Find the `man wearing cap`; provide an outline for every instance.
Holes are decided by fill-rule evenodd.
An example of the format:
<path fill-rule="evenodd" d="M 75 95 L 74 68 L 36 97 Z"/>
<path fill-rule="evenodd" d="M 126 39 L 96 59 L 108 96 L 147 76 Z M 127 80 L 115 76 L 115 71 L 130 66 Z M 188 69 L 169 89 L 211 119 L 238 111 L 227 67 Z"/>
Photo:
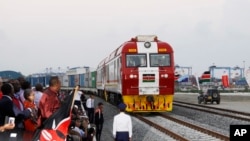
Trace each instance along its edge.
<path fill-rule="evenodd" d="M 115 141 L 130 141 L 132 136 L 132 121 L 130 116 L 126 114 L 125 113 L 126 105 L 124 103 L 120 103 L 118 106 L 119 110 L 120 108 L 120 113 L 115 116 L 113 122 L 113 136 L 115 139 Z"/>

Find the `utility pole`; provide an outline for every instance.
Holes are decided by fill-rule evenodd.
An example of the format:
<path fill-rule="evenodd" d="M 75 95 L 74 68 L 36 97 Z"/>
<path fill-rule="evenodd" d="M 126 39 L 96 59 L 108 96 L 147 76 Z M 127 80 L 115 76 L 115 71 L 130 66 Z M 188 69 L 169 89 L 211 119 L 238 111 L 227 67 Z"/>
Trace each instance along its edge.
<path fill-rule="evenodd" d="M 245 78 L 245 60 L 243 60 L 243 67 L 242 74 L 242 78 Z"/>

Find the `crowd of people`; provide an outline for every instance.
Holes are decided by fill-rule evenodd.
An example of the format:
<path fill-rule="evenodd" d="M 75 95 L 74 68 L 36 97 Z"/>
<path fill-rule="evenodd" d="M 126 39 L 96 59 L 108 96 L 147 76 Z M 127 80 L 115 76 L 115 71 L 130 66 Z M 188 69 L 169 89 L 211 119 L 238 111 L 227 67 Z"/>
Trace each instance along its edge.
<path fill-rule="evenodd" d="M 76 94 L 74 102 L 74 106 L 72 110 L 72 119 L 71 123 L 69 127 L 69 131 L 68 140 L 81 141 L 100 141 L 100 138 L 103 124 L 104 120 L 103 115 L 103 103 L 99 102 L 98 105 L 95 110 L 94 104 L 95 102 L 94 98 L 91 94 L 87 99 L 84 94 L 80 89 L 80 85 L 78 85 Z"/>
<path fill-rule="evenodd" d="M 43 129 L 44 123 L 48 118 L 60 108 L 62 102 L 64 97 L 59 94 L 61 86 L 61 83 L 58 77 L 51 77 L 48 88 L 43 89 L 43 87 L 41 84 L 37 84 L 33 90 L 31 87 L 30 82 L 26 81 L 23 77 L 19 77 L 21 78 L 9 80 L 3 84 L 0 80 L 0 139 L 8 139 L 11 133 L 16 133 L 16 137 L 17 141 L 31 141 L 37 129 Z M 100 102 L 95 106 L 95 99 L 91 94 L 87 99 L 84 93 L 80 90 L 80 86 L 79 84 L 76 91 L 76 95 L 74 99 L 74 105 L 70 115 L 71 115 L 71 122 L 68 130 L 67 141 L 100 141 L 103 127 L 104 120 L 103 111 L 104 106 L 102 102 Z M 113 130 L 113 134 L 116 141 L 123 141 L 118 139 L 125 137 L 125 141 L 131 140 L 132 132 L 132 125 L 131 118 L 124 113 L 126 106 L 127 105 L 123 104 L 119 106 L 120 112 L 121 113 L 114 117 Z M 11 123 L 8 122 L 10 118 L 15 120 Z"/>

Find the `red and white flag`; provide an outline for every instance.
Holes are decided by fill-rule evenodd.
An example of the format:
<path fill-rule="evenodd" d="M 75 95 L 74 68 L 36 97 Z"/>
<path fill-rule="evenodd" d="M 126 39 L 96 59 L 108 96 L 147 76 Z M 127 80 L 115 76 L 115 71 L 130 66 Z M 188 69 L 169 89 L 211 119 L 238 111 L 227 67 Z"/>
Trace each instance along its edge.
<path fill-rule="evenodd" d="M 65 141 L 68 134 L 68 128 L 71 122 L 71 112 L 73 108 L 74 100 L 75 97 L 77 93 L 77 89 L 75 88 L 73 93 L 71 93 L 61 105 L 61 107 L 53 114 L 46 120 L 44 121 L 43 125 L 43 129 L 37 129 L 37 130 L 32 140 L 35 141 Z"/>

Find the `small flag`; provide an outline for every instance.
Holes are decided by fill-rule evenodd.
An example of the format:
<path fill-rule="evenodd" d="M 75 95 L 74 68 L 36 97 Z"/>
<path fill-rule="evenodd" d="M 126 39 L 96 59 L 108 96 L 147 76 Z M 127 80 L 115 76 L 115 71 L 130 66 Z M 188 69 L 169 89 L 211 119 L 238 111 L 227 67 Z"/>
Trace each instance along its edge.
<path fill-rule="evenodd" d="M 210 82 L 211 74 L 210 76 L 210 71 L 206 71 L 201 75 L 199 83 L 208 82 Z"/>
<path fill-rule="evenodd" d="M 143 82 L 155 82 L 155 74 L 143 74 Z"/>

